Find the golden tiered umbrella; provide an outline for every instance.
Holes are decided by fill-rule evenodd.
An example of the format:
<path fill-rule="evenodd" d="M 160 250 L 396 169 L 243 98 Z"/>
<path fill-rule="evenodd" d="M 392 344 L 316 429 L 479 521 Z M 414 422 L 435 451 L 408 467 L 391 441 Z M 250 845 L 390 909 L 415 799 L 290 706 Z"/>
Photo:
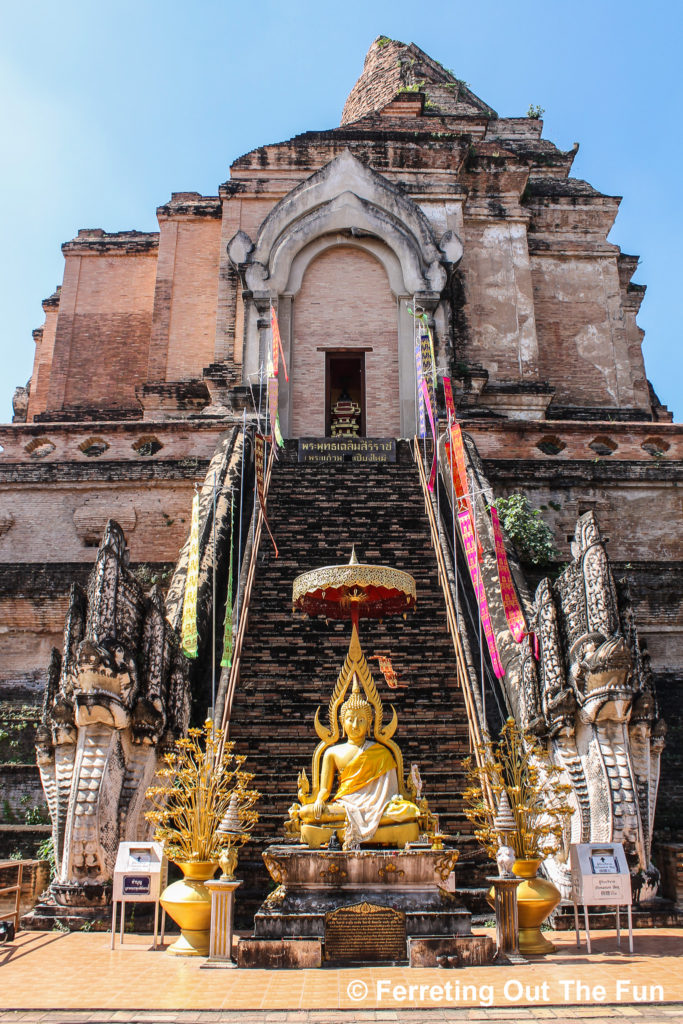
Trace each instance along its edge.
<path fill-rule="evenodd" d="M 386 566 L 359 563 L 353 548 L 349 564 L 327 566 L 304 573 L 295 579 L 293 585 L 293 611 L 300 611 L 312 617 L 322 616 L 328 619 L 351 618 L 353 631 L 358 631 L 359 618 L 379 618 L 408 612 L 416 606 L 416 587 L 414 578 L 405 572 Z"/>

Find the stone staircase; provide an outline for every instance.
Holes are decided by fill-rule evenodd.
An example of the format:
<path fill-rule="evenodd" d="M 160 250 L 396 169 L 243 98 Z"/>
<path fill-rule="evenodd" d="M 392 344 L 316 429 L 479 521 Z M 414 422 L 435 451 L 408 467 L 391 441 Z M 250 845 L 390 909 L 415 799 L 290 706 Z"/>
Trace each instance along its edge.
<path fill-rule="evenodd" d="M 323 565 L 348 562 L 354 543 L 359 561 L 390 565 L 413 574 L 417 584 L 417 610 L 404 621 L 401 617 L 378 621 L 361 620 L 361 640 L 384 704 L 394 703 L 399 717 L 395 738 L 403 751 L 405 764 L 419 763 L 425 794 L 445 833 L 458 837 L 462 863 L 457 878 L 475 886 L 480 877 L 478 848 L 463 812 L 461 793 L 465 783 L 462 761 L 469 753 L 468 726 L 463 695 L 456 684 L 455 661 L 420 484 L 408 441 L 398 441 L 396 464 L 298 464 L 296 442 L 289 442 L 273 470 L 268 501 L 269 522 L 280 552 L 277 560 L 265 531 L 262 537 L 242 660 L 241 675 L 233 702 L 230 734 L 254 775 L 254 784 L 262 793 L 258 831 L 241 853 L 239 875 L 246 881 L 238 894 L 239 919 L 248 920 L 272 883 L 261 862 L 261 849 L 282 836 L 288 808 L 296 798 L 298 772 L 305 767 L 308 773 L 317 738 L 312 724 L 317 706 L 326 707 L 349 643 L 350 623 L 296 618 L 291 611 L 292 582 L 298 574 Z M 390 653 L 401 686 L 390 690 L 372 656 Z"/>

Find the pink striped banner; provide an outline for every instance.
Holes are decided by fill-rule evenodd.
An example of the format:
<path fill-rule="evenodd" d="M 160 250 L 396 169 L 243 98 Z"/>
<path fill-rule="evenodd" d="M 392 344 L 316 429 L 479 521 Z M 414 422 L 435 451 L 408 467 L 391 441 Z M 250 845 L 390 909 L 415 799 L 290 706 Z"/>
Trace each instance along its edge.
<path fill-rule="evenodd" d="M 479 605 L 482 626 L 489 650 L 494 672 L 497 678 L 503 678 L 505 673 L 501 663 L 495 639 L 483 583 L 479 569 L 477 553 L 477 545 L 472 521 L 468 511 L 463 511 L 458 514 L 459 523 L 468 565 L 472 581 Z"/>

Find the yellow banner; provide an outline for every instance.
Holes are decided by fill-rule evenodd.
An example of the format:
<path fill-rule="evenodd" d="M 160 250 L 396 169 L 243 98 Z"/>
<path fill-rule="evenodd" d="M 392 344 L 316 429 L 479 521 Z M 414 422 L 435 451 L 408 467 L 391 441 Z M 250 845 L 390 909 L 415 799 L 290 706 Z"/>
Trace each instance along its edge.
<path fill-rule="evenodd" d="M 193 498 L 190 540 L 190 547 L 183 602 L 182 629 L 182 650 L 186 657 L 194 659 L 198 654 L 197 611 L 197 601 L 199 562 L 199 496 L 196 491 Z"/>

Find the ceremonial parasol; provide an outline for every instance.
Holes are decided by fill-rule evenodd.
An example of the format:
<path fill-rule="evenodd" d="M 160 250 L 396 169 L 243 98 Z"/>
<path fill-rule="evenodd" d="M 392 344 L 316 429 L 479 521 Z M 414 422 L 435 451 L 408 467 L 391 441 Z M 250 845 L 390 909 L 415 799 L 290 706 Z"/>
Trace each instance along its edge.
<path fill-rule="evenodd" d="M 349 618 L 357 631 L 359 618 L 383 618 L 390 615 L 405 613 L 416 606 L 416 582 L 409 574 L 390 567 L 358 563 L 354 547 L 349 564 L 327 566 L 302 574 L 295 579 L 293 585 L 293 611 L 300 611 L 312 617 L 323 616 L 327 619 L 338 619 Z"/>

